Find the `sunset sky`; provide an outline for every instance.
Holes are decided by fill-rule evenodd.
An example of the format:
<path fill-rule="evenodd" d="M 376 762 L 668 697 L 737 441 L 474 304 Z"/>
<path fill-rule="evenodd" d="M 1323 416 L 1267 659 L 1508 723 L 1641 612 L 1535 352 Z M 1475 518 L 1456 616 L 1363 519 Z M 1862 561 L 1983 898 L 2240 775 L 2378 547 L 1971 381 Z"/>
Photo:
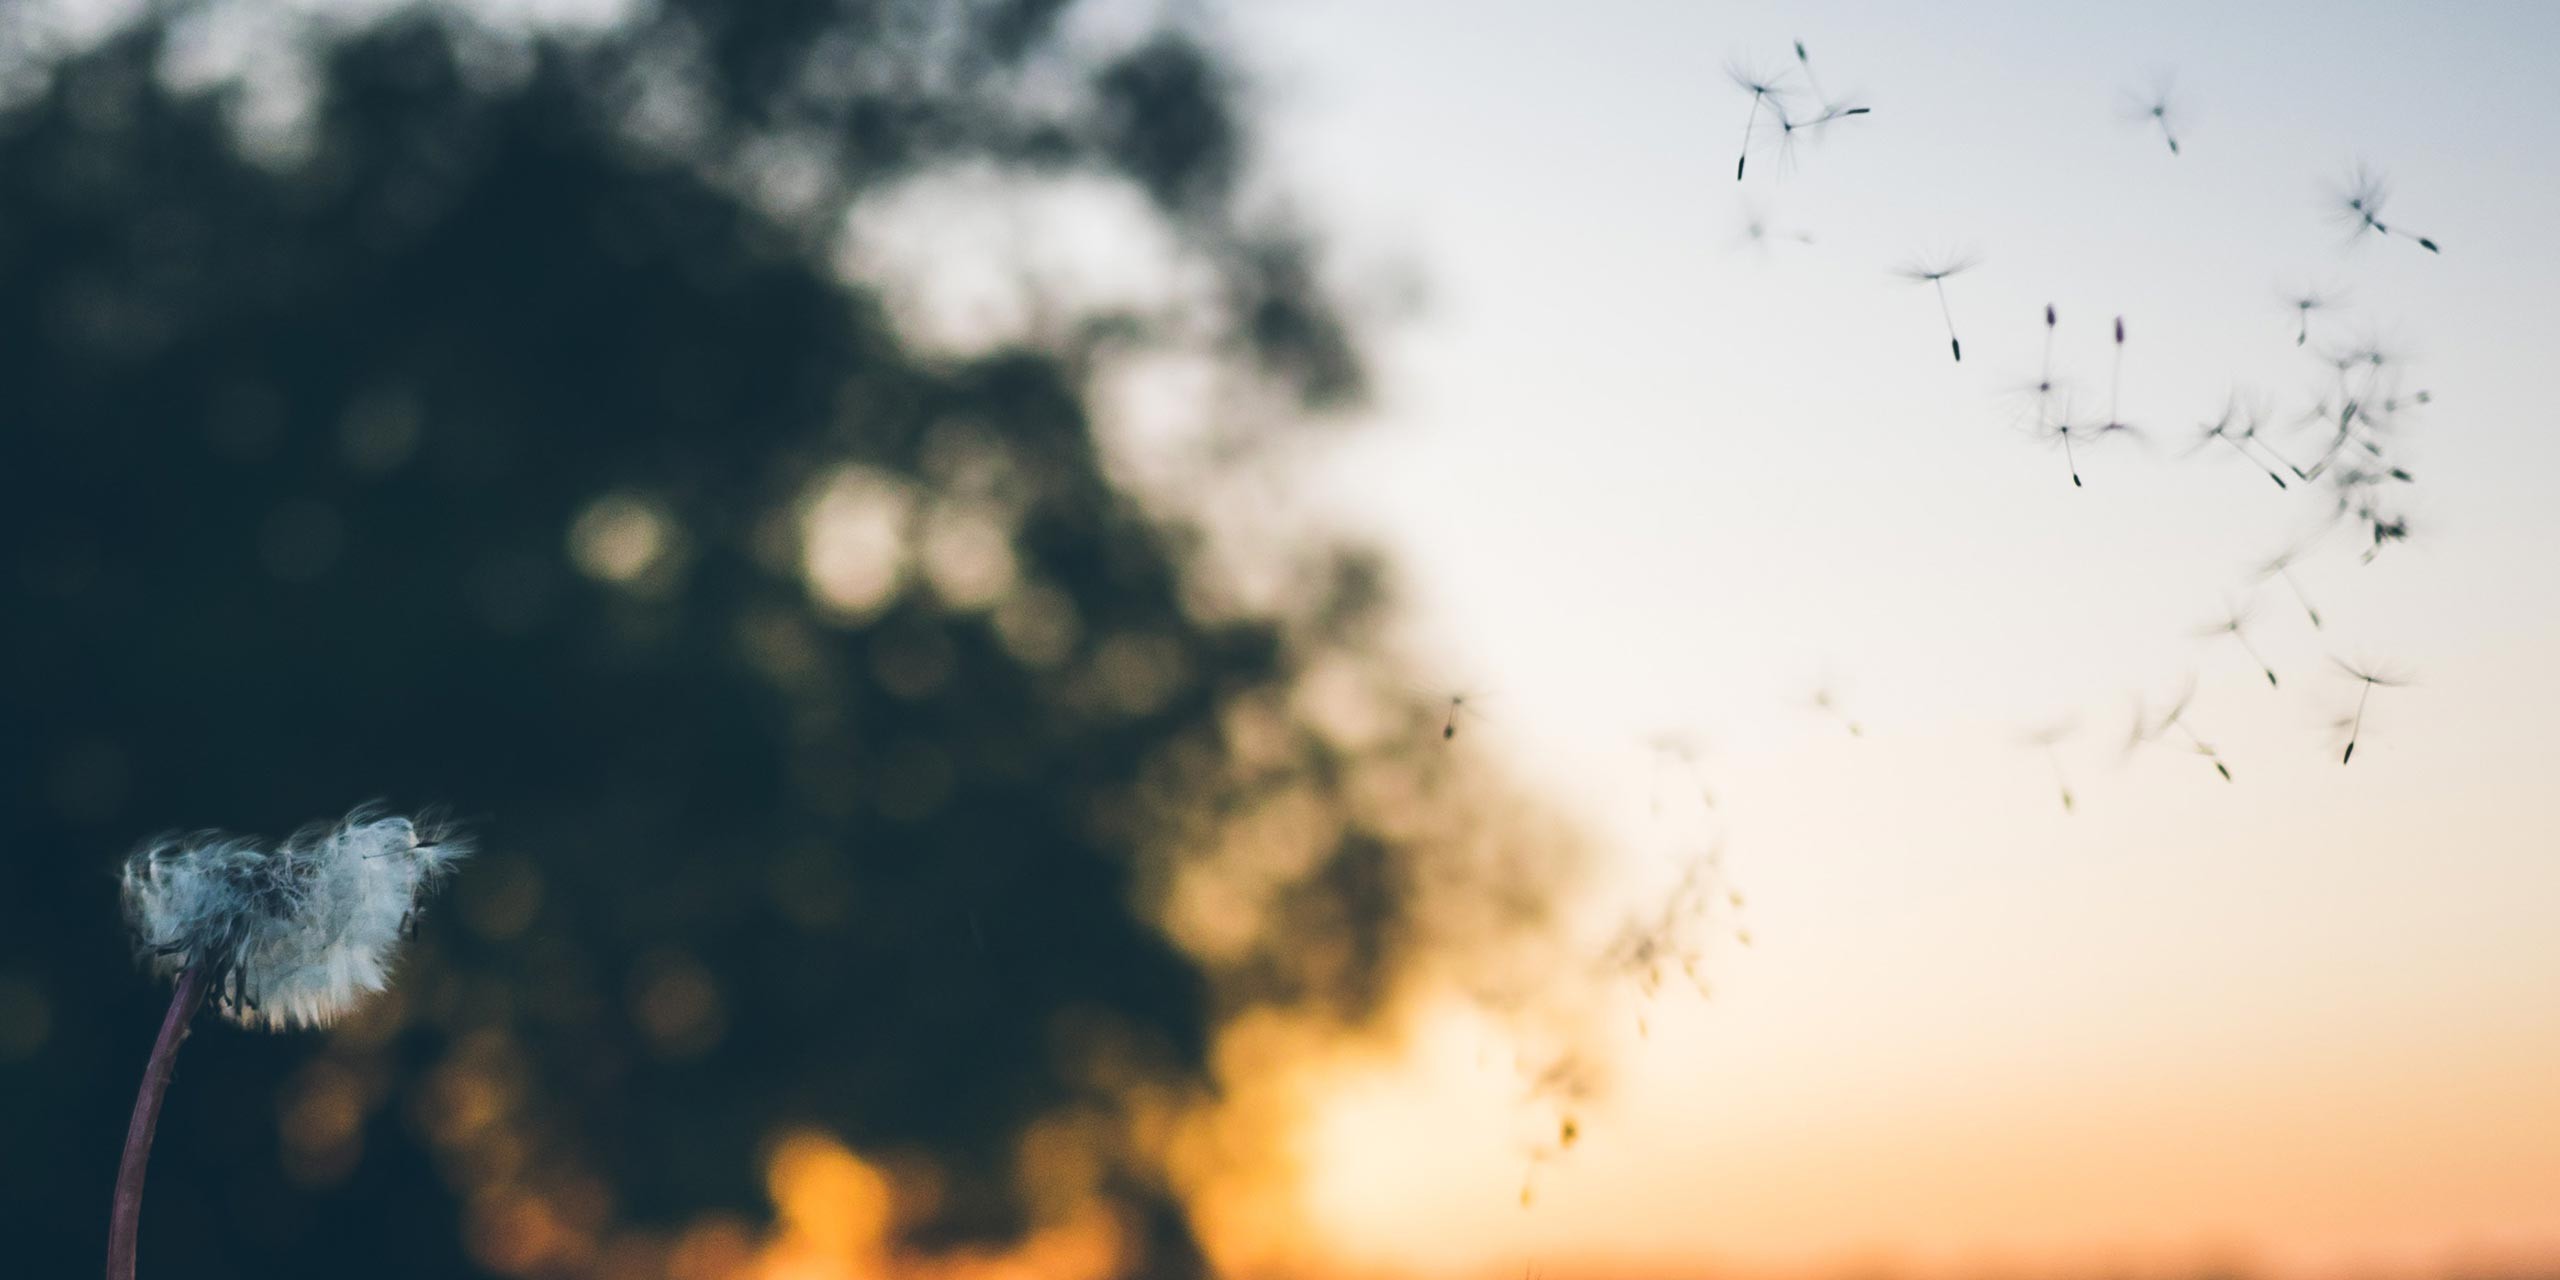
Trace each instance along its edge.
<path fill-rule="evenodd" d="M 2560 717 L 2560 508 L 2547 376 L 2560 204 L 2560 10 L 2540 5 L 1373 3 L 1318 0 L 1244 9 L 1235 27 L 1265 77 L 1272 173 L 1356 276 L 1423 281 L 1426 305 L 1387 341 L 1381 401 L 1314 472 L 1326 517 L 1392 547 L 1414 605 L 1412 652 L 1485 701 L 1462 746 L 1497 754 L 1620 851 L 1594 915 L 1660 890 L 1659 860 L 1722 833 L 1753 941 L 1711 954 L 1712 1000 L 1666 991 L 1621 1037 L 1617 1085 L 1522 1210 L 1517 1077 L 1477 1018 L 1452 1006 L 1401 1059 L 1345 1068 L 1325 1086 L 1308 1194 L 1344 1264 L 1440 1274 L 1678 1274 L 2227 1264 L 2323 1276 L 2560 1261 L 2560 881 L 2546 734 Z M 2249 569 L 2321 525 L 2325 494 L 2278 491 L 2228 451 L 2177 457 L 2235 386 L 2261 390 L 2290 418 L 2322 380 L 2277 292 L 2287 279 L 2347 285 L 2352 306 L 2314 321 L 2312 349 L 2379 341 L 2436 400 L 2406 436 L 2416 537 L 2365 566 L 2342 531 L 2298 571 L 2325 629 Z M 2014 423 L 2050 301 L 2062 315 L 2057 362 L 2086 393 L 2105 384 L 2108 320 L 2125 317 L 2124 417 L 2158 436 L 2083 454 L 2084 489 Z M 1732 174 L 1748 100 L 1723 74 L 1734 56 L 1782 66 L 1802 38 L 1827 86 L 1874 105 L 1795 166 Z M 2160 700 L 2194 674 L 2193 722 L 2236 774 L 2228 786 L 2193 754 L 2119 751 L 2137 691 Z M 2391 216 L 2442 244 L 2345 240 L 2321 194 L 2361 160 L 2392 179 Z M 1658 814 L 1659 773 L 1642 740 L 1667 729 L 1702 738 L 1720 815 Z M 2355 692 L 2329 655 L 2399 663 L 2417 683 L 2377 693 L 2352 767 L 2328 727 Z M 1952 365 L 1934 299 L 1889 268 L 1950 246 L 1984 259 L 1948 285 L 1967 360 Z M 2275 691 L 2235 647 L 2194 637 L 2229 602 L 2255 599 L 2250 636 L 2283 680 Z M 2079 808 L 2066 816 L 2024 729 L 2069 713 L 2081 728 L 2060 750 Z M 2182 156 L 2118 106 L 2163 73 L 2174 76 Z M 1744 244 L 1744 198 L 1813 243 Z M 1867 733 L 1855 740 L 1804 702 L 1827 677 Z"/>
<path fill-rule="evenodd" d="M 1166 15 L 1207 26 L 1252 74 L 1251 206 L 1310 232 L 1339 291 L 1371 316 L 1376 396 L 1341 424 L 1306 424 L 1230 382 L 1236 354 L 1131 344 L 1129 368 L 1098 360 L 1092 407 L 1117 481 L 1240 546 L 1322 547 L 1336 533 L 1384 548 L 1404 611 L 1380 672 L 1467 694 L 1469 713 L 1341 794 L 1497 795 L 1381 835 L 1432 856 L 1541 839 L 1498 828 L 1516 807 L 1584 836 L 1599 865 L 1559 908 L 1570 961 L 1532 956 L 1592 1073 L 1589 1098 L 1534 1095 L 1556 1043 L 1453 978 L 1377 1042 L 1334 1044 L 1336 1024 L 1263 1007 L 1214 1021 L 1213 1090 L 1158 1095 L 1127 1067 L 1130 1120 L 1053 1115 L 1017 1136 L 1036 1231 L 950 1262 L 900 1238 L 939 1186 L 916 1152 L 862 1150 L 813 1121 L 765 1144 L 769 1223 L 720 1212 L 669 1236 L 667 1276 L 1103 1276 L 1120 1267 L 1134 1228 L 1110 1210 L 1123 1167 L 1162 1174 L 1209 1255 L 1241 1280 L 1840 1280 L 1994 1276 L 2430 1280 L 2560 1270 L 2560 511 L 2559 347 L 2560 3 L 1607 0 L 1104 0 L 1068 9 L 1066 38 L 1120 51 Z M 828 265 L 879 293 L 916 361 L 1056 338 L 1058 316 L 1177 315 L 1230 287 L 1127 175 L 986 162 L 967 160 L 862 187 Z M 2397 420 L 2411 539 L 2374 557 L 2319 484 L 2276 485 L 2229 449 L 2188 447 L 2235 396 L 2263 397 L 2275 446 L 2307 460 L 2325 429 L 2286 430 L 2334 380 L 2329 354 L 2373 347 L 2424 404 Z M 851 466 L 810 490 L 804 563 L 817 598 L 849 620 L 907 588 L 909 493 Z M 406 0 L 280 0 L 189 29 L 166 72 L 288 121 L 301 94 L 285 36 Z M 1834 97 L 1866 105 L 1785 163 L 1757 136 L 1745 181 L 1733 174 L 1752 104 L 1726 67 L 1793 68 L 1799 40 Z M 1619 921 L 1656 911 L 1711 850 L 1718 872 L 1696 985 L 1601 961 Z M 2121 321 L 2120 417 L 2148 433 L 2066 456 L 2028 431 L 2050 305 L 2060 317 L 2051 361 L 2079 412 L 2102 413 Z M 597 504 L 568 544 L 589 576 L 626 585 L 684 544 L 653 508 Z M 548 1207 L 530 1191 L 465 1204 L 477 1258 L 541 1274 Z M 493 19 L 575 30 L 646 12 L 648 0 L 455 0 Z M 2443 251 L 2340 227 L 2327 194 L 2363 164 L 2391 182 L 2386 218 Z M 770 206 L 825 190 L 780 150 L 724 175 Z M 1009 535 L 955 519 L 941 544 L 1013 591 Z M 2128 749 L 2128 727 L 2184 690 L 2203 755 L 2172 739 Z M 1895 269 L 1953 253 L 1980 258 L 1944 289 L 1965 358 L 1952 362 L 1938 297 Z M 2340 659 L 2407 674 L 2371 695 L 2351 765 L 2339 723 L 2360 705 Z M 65 0 L 89 39 L 144 11 L 140 0 Z M 2344 291 L 2299 346 L 2285 287 Z M 2179 154 L 2125 100 L 2166 83 Z M 1229 602 L 1183 559 L 1183 602 L 1205 616 Z M 1207 469 L 1185 426 L 1242 446 Z M 1198 952 L 1167 874 L 1165 932 Z M 498 1097 L 515 1079 L 496 1066 L 452 1078 Z M 1434 886 L 1385 881 L 1415 922 Z M 2202 629 L 2240 609 L 2252 650 Z M 2256 567 L 2303 547 L 2290 584 Z M 1389 976 L 1447 971 L 1397 951 Z M 2026 736 L 2068 722 L 2050 759 Z"/>

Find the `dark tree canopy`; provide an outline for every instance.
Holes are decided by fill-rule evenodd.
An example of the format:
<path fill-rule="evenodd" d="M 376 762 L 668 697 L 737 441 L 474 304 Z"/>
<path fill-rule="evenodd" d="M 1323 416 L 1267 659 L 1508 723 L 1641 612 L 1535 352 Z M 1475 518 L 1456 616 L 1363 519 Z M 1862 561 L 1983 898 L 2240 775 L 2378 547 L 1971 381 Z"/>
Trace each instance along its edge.
<path fill-rule="evenodd" d="M 1235 76 L 1211 43 L 1172 28 L 1091 57 L 1058 39 L 1062 0 L 669 2 L 635 25 L 549 35 L 497 32 L 438 8 L 301 37 L 309 100 L 280 145 L 243 137 L 251 85 L 174 85 L 169 65 L 206 6 L 162 4 L 144 24 L 70 51 L 8 40 L 0 159 L 0 636 L 0 1195 L 11 1275 L 76 1274 L 96 1264 L 117 1140 L 162 998 L 132 968 L 107 870 L 134 838 L 175 825 L 276 833 L 368 798 L 453 804 L 487 849 L 431 911 L 394 994 L 325 1037 L 201 1030 L 182 1060 L 150 1182 L 142 1267 L 197 1277 L 669 1274 L 706 1267 L 705 1216 L 761 1230 L 775 1135 L 804 1129 L 932 1169 L 942 1194 L 898 1225 L 918 1246 L 1013 1239 L 1041 1224 L 1019 1177 L 1024 1134 L 1068 1116 L 1099 1134 L 1088 1193 L 1116 1215 L 1128 1274 L 1195 1275 L 1206 1266 L 1161 1149 L 1128 1136 L 1141 1098 L 1206 1101 L 1217 1029 L 1260 1008 L 1366 1025 L 1439 942 L 1526 928 L 1547 873 L 1507 855 L 1480 866 L 1425 824 L 1449 757 L 1410 696 L 1373 699 L 1411 733 L 1337 733 L 1297 696 L 1317 667 L 1377 669 L 1378 568 L 1352 553 L 1309 553 L 1310 588 L 1281 614 L 1199 608 L 1207 533 L 1115 484 L 1088 414 L 1093 361 L 1180 333 L 1315 409 L 1357 396 L 1358 360 L 1304 241 L 1254 222 L 1236 194 L 1245 153 Z M 823 239 L 848 204 L 900 177 L 963 161 L 1129 183 L 1218 287 L 1186 316 L 1081 314 L 1058 342 L 942 359 L 918 353 L 881 297 L 828 268 Z M 1242 932 L 1206 948 L 1167 915 L 1202 880 L 1255 886 Z M 1248 865 L 1222 832 L 1286 804 L 1305 855 Z M 760 200 L 744 156 L 816 157 L 817 193 Z M 1425 910 L 1454 879 L 1515 890 Z"/>

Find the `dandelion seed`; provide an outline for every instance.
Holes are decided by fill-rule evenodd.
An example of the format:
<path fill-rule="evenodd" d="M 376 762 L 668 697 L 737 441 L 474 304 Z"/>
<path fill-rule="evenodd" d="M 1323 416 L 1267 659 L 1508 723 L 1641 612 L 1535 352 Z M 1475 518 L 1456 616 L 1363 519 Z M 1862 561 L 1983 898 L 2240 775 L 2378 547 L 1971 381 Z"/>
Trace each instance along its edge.
<path fill-rule="evenodd" d="M 1443 741 L 1454 739 L 1462 715 L 1471 715 L 1476 712 L 1470 701 L 1477 696 L 1462 692 L 1446 694 L 1446 714 L 1442 731 Z"/>
<path fill-rule="evenodd" d="M 2331 219 L 2348 227 L 2350 237 L 2369 231 L 2388 237 L 2394 236 L 2410 240 L 2431 253 L 2440 253 L 2439 245 L 2432 239 L 2386 223 L 2381 215 L 2390 193 L 2387 181 L 2364 164 L 2358 163 L 2342 183 L 2333 186 L 2330 193 Z"/>
<path fill-rule="evenodd" d="M 2222 442 L 2262 471 L 2280 490 L 2290 488 L 2276 467 L 2249 449 L 2253 443 L 2265 448 L 2257 439 L 2260 411 L 2236 394 L 2227 399 L 2222 415 L 2214 422 L 2200 425 L 2200 435 L 2194 448 L 2188 451 L 2190 456 L 2217 441 Z"/>
<path fill-rule="evenodd" d="M 1817 108 L 1809 117 L 1797 118 L 1788 111 L 1783 99 L 1772 97 L 1771 110 L 1778 129 L 1778 143 L 1782 169 L 1792 162 L 1798 136 L 1821 136 L 1816 132 L 1838 121 L 1869 114 L 1871 109 L 1845 98 L 1836 100 L 1824 91 L 1814 71 L 1805 45 L 1799 40 L 1793 45 L 1799 66 L 1814 94 Z"/>
<path fill-rule="evenodd" d="M 402 818 L 366 805 L 337 823 L 307 826 L 274 846 L 214 831 L 156 837 L 128 856 L 121 873 L 123 907 L 140 960 L 156 974 L 174 979 L 175 992 L 145 1071 L 118 1176 L 108 1253 L 109 1280 L 132 1280 L 144 1171 L 176 1052 L 197 1009 L 209 1000 L 229 1021 L 272 1029 L 325 1025 L 352 1009 L 364 995 L 386 989 L 393 956 L 425 897 L 468 852 L 469 844 L 438 817 Z"/>
<path fill-rule="evenodd" d="M 1703 808 L 1711 812 L 1718 807 L 1714 791 L 1709 781 L 1703 758 L 1705 750 L 1694 736 L 1674 731 L 1664 731 L 1646 738 L 1645 747 L 1654 760 L 1651 808 L 1656 817 L 1662 813 L 1663 774 L 1666 768 L 1675 768 L 1686 774 Z"/>
<path fill-rule="evenodd" d="M 2157 128 L 2173 156 L 2178 155 L 2181 149 L 2173 121 L 2173 79 L 2163 73 L 2156 78 L 2149 89 L 2126 91 L 2122 98 L 2121 112 L 2128 120 L 2147 124 Z"/>
<path fill-rule="evenodd" d="M 2075 487 L 2083 487 L 2083 478 L 2077 467 L 2077 455 L 2080 450 L 2096 446 L 2113 438 L 2142 439 L 2142 432 L 2128 425 L 2114 422 L 2084 424 L 2073 420 L 2072 408 L 2066 399 L 2059 412 L 2034 424 L 2032 431 L 2034 437 L 2045 442 L 2058 444 L 2064 453 L 2071 480 Z"/>
<path fill-rule="evenodd" d="M 1491 694 L 1477 688 L 1444 686 L 1422 683 L 1410 683 L 1403 686 L 1415 697 L 1439 705 L 1433 716 L 1441 721 L 1440 737 L 1445 741 L 1452 740 L 1467 721 L 1487 718 L 1482 708 L 1484 703 L 1493 699 Z"/>
<path fill-rule="evenodd" d="M 1737 61 L 1727 65 L 1727 75 L 1752 96 L 1737 160 L 1736 177 L 1738 183 L 1743 178 L 1753 135 L 1764 105 L 1774 114 L 1782 109 L 1784 91 L 1778 74 L 1766 74 L 1743 62 Z"/>
<path fill-rule="evenodd" d="M 1765 254 L 1769 245 L 1776 240 L 1809 245 L 1816 243 L 1812 235 L 1802 231 L 1775 227 L 1757 203 L 1746 200 L 1743 205 L 1744 224 L 1743 233 L 1744 242 L 1755 251 Z"/>
<path fill-rule="evenodd" d="M 1810 707 L 1834 719 L 1853 737 L 1863 737 L 1863 725 L 1845 710 L 1833 685 L 1827 681 L 1815 689 L 1808 699 Z"/>
<path fill-rule="evenodd" d="M 2058 792 L 2061 805 L 2067 815 L 2075 810 L 2074 794 L 2058 753 L 2058 745 L 2071 736 L 2077 725 L 2076 717 L 2064 717 L 2058 720 L 2032 729 L 2022 736 L 2024 743 L 2042 754 L 2050 767 Z"/>
<path fill-rule="evenodd" d="M 1969 252 L 1949 252 L 1932 257 L 1919 259 L 1897 269 L 1894 273 L 1909 281 L 1929 284 L 1937 294 L 1950 339 L 1951 351 L 1956 362 L 1961 362 L 1961 345 L 1944 286 L 1945 280 L 1979 265 L 1979 255 Z"/>
<path fill-rule="evenodd" d="M 2280 687 L 2278 678 L 2271 666 L 2249 640 L 2245 631 L 2249 611 L 2244 604 L 2230 603 L 2224 618 L 2198 630 L 2197 636 L 2208 640 L 2229 636 L 2259 668 L 2271 687 Z"/>
<path fill-rule="evenodd" d="M 2406 517 L 2397 515 L 2387 516 L 2376 514 L 2368 518 L 2373 543 L 2359 556 L 2362 563 L 2369 564 L 2375 560 L 2386 545 L 2405 542 L 2411 533 Z"/>
<path fill-rule="evenodd" d="M 2311 624 L 2318 630 L 2323 625 L 2320 613 L 2291 571 L 2293 567 L 2310 548 L 2306 545 L 2286 550 L 2258 567 L 2255 576 L 2262 581 L 2271 578 L 2283 581 L 2305 612 Z"/>
<path fill-rule="evenodd" d="M 2355 663 L 2333 657 L 2332 661 L 2348 676 L 2361 682 L 2357 703 L 2351 717 L 2342 723 L 2347 732 L 2347 740 L 2342 757 L 2342 764 L 2350 763 L 2361 734 L 2361 725 L 2371 692 L 2376 687 L 2394 688 L 2407 686 L 2411 679 L 2404 674 L 2370 663 Z"/>
<path fill-rule="evenodd" d="M 2344 289 L 2335 287 L 2306 287 L 2284 290 L 2281 295 L 2287 306 L 2296 312 L 2298 321 L 2297 346 L 2307 345 L 2309 318 L 2312 312 L 2328 310 L 2344 304 L 2347 295 Z"/>
<path fill-rule="evenodd" d="M 2120 401 L 2121 379 L 2126 338 L 2126 328 L 2123 317 L 2119 315 L 2114 319 L 2113 334 L 2113 359 L 2110 383 L 2110 404 L 2107 429 L 2128 429 L 2120 416 Z"/>
<path fill-rule="evenodd" d="M 2216 749 L 2201 738 L 2185 720 L 2194 693 L 2191 679 L 2170 702 L 2166 710 L 2155 719 L 2146 718 L 2142 701 L 2137 696 L 2130 735 L 2124 750 L 2129 754 L 2145 744 L 2164 740 L 2173 732 L 2183 739 L 2188 751 L 2205 759 L 2226 782 L 2234 781 L 2233 774 Z"/>

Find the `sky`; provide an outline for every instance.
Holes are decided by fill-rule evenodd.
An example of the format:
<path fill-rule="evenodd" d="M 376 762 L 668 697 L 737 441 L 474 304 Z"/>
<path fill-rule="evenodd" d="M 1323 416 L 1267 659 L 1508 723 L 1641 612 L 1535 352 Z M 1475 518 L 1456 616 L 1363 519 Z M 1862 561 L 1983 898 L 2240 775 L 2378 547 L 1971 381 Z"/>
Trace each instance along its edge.
<path fill-rule="evenodd" d="M 1518 1078 L 1464 1009 L 1436 1014 L 1403 1055 L 1344 1067 L 1323 1088 L 1306 1193 L 1341 1266 L 1417 1275 L 1738 1274 L 2235 1266 L 2290 1275 L 2429 1274 L 2466 1266 L 2560 1264 L 2560 869 L 2543 732 L 2560 717 L 2560 511 L 2542 491 L 2560 465 L 2543 378 L 2560 267 L 2547 242 L 2560 202 L 2560 10 L 2541 5 L 1559 4 L 1304 1 L 1243 8 L 1232 25 L 1259 70 L 1270 185 L 1328 233 L 1349 279 L 1419 279 L 1425 303 L 1382 340 L 1379 400 L 1309 470 L 1324 518 L 1392 549 L 1411 605 L 1410 652 L 1485 708 L 1460 745 L 1496 755 L 1620 851 L 1592 913 L 1660 891 L 1665 859 L 1720 839 L 1750 934 L 1711 951 L 1712 998 L 1666 992 L 1620 1034 L 1618 1077 L 1568 1158 L 1537 1167 L 1528 1209 L 1517 1137 L 1485 1118 L 1518 1101 Z M 2319 544 L 2296 572 L 2325 625 L 2249 569 L 2322 526 L 2325 495 L 2275 486 L 2227 450 L 2181 459 L 2194 427 L 2247 387 L 2292 416 L 2322 379 L 2278 293 L 2288 279 L 2345 285 L 2351 305 L 2313 320 L 2311 350 L 2380 343 L 2434 401 L 2405 434 L 2413 539 L 2362 565 L 2350 533 Z M 1734 58 L 1783 67 L 1798 39 L 1832 91 L 1873 105 L 1784 172 L 1765 151 L 1733 177 L 1749 98 L 1724 75 Z M 2127 325 L 2120 414 L 2155 437 L 2066 460 L 2018 428 L 2049 302 L 2059 314 L 2055 363 L 2086 397 L 2101 394 L 2115 316 Z M 2361 160 L 2392 180 L 2388 217 L 2442 244 L 2345 238 L 2321 194 Z M 2234 773 L 2174 749 L 2120 750 L 2136 695 L 2158 704 L 2193 677 L 2192 723 Z M 1702 740 L 1716 811 L 1669 806 L 1646 737 L 1673 730 Z M 2376 692 L 2351 766 L 2329 725 L 2353 700 L 2331 657 L 2394 663 L 2416 681 Z M 1954 248 L 1982 256 L 1947 288 L 1966 359 L 1952 363 L 1935 299 L 1890 269 Z M 2279 683 L 2195 630 L 2238 602 Z M 2168 75 L 2182 154 L 2119 104 Z M 2021 732 L 2068 715 L 2080 728 L 2058 751 L 2075 810 Z M 1743 241 L 1744 201 L 1812 243 Z M 1862 736 L 1806 704 L 1827 681 Z"/>

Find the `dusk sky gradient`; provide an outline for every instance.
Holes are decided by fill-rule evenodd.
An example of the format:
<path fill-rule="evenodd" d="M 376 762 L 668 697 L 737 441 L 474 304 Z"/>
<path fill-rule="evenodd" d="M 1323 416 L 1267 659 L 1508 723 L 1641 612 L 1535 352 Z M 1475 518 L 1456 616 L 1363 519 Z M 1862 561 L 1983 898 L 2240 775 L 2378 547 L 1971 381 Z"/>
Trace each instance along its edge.
<path fill-rule="evenodd" d="M 1452 1010 L 1400 1062 L 1345 1069 L 1330 1087 L 1309 1189 L 1339 1257 L 1378 1268 L 1497 1276 L 1598 1265 L 1799 1274 L 1845 1266 L 2245 1267 L 2324 1275 L 2560 1261 L 2560 863 L 2549 795 L 2560 695 L 2559 438 L 2551 429 L 2560 9 L 2539 5 L 1312 3 L 1246 7 L 1234 26 L 1266 80 L 1271 173 L 1358 273 L 1409 266 L 1429 302 L 1386 342 L 1380 404 L 1314 468 L 1324 514 L 1392 547 L 1416 609 L 1411 650 L 1450 685 L 1489 691 L 1463 749 L 1495 751 L 1619 850 L 1609 901 L 1660 891 L 1662 859 L 1722 832 L 1754 942 L 1711 955 L 1712 1001 L 1666 993 L 1623 1039 L 1619 1085 L 1523 1212 L 1516 1138 L 1495 1122 L 1519 1086 L 1478 1019 Z M 2325 332 L 2394 349 L 2436 401 L 2408 434 L 2415 539 L 2364 566 L 2343 530 L 2300 571 L 2325 630 L 2248 571 L 2321 522 L 2326 495 L 2278 491 L 2228 452 L 2176 457 L 2234 387 L 2258 388 L 2291 417 L 2322 379 L 2276 290 L 2282 280 L 2340 281 L 2354 296 Z M 2049 301 L 2062 313 L 2060 363 L 2086 394 L 2103 393 L 2109 318 L 2126 317 L 2125 418 L 2158 432 L 2151 449 L 2113 445 L 2081 457 L 2085 489 L 2015 424 Z M 1785 173 L 1761 158 L 1738 186 L 1732 158 L 1749 99 L 1723 73 L 1735 55 L 1779 66 L 1802 38 L 1829 88 L 1874 105 Z M 2194 673 L 2194 721 L 2237 774 L 2228 786 L 2192 755 L 2118 752 L 2135 692 L 2162 697 Z M 1678 728 L 1705 739 L 1721 815 L 1657 816 L 1645 735 Z M 2321 194 L 2361 159 L 2392 179 L 2391 215 L 2444 245 L 2345 240 Z M 2404 664 L 2418 683 L 2378 693 L 2352 767 L 2328 727 L 2354 693 L 2330 655 Z M 1888 270 L 1949 245 L 1978 249 L 1984 264 L 1948 284 L 1967 359 L 1951 365 L 1935 300 Z M 2119 114 L 2119 98 L 2169 72 L 2182 96 L 2182 156 Z M 2067 817 L 2021 730 L 2068 712 L 2082 728 L 2061 750 L 2080 803 Z M 2256 599 L 2251 634 L 2284 681 L 2193 635 L 2231 600 Z M 1802 703 L 1828 671 L 1867 735 L 1855 741 Z M 1813 244 L 1742 242 L 1744 197 Z"/>

